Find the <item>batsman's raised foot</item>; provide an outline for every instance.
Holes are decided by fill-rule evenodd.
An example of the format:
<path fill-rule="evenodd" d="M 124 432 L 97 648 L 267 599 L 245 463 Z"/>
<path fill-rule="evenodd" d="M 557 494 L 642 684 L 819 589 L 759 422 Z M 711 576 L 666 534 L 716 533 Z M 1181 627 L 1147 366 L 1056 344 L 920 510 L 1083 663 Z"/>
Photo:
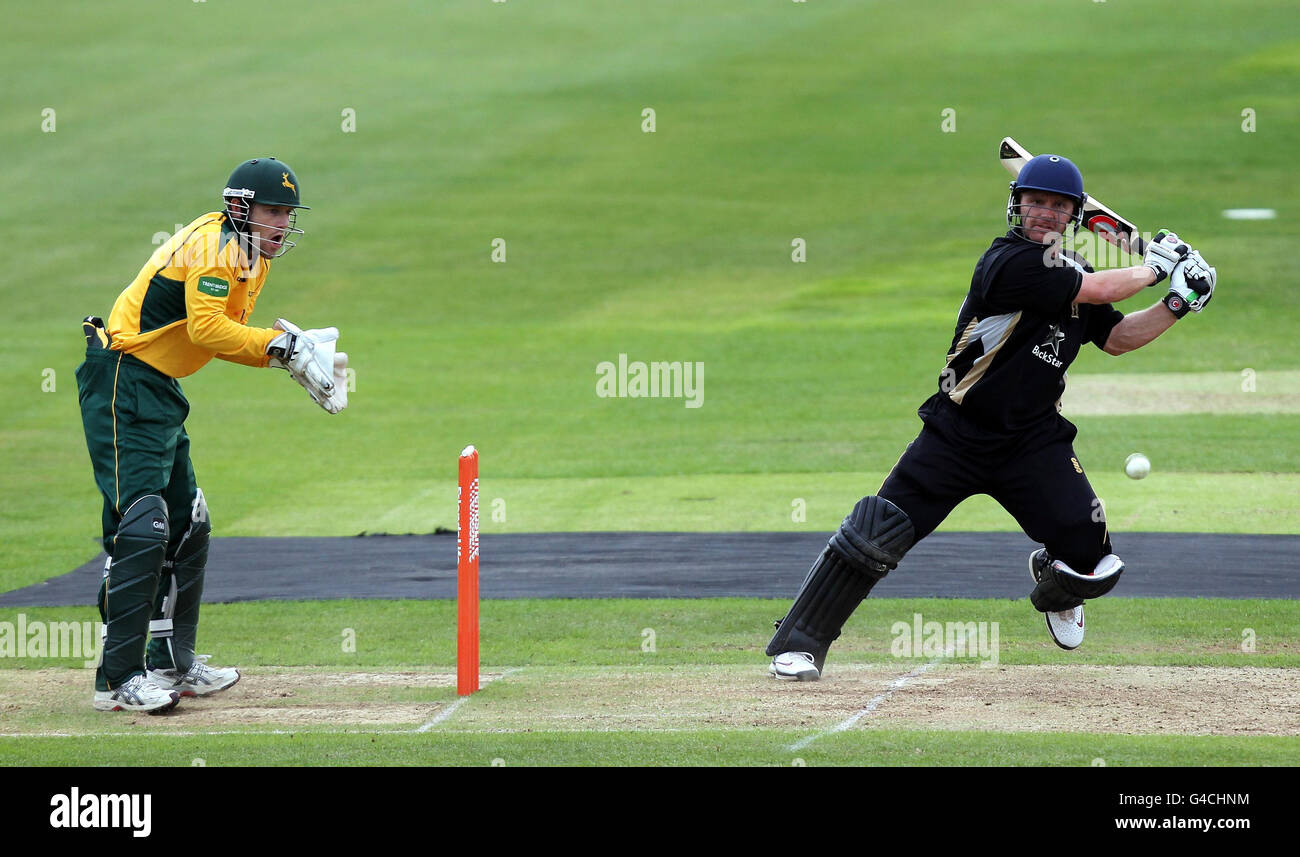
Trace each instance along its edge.
<path fill-rule="evenodd" d="M 770 674 L 778 679 L 790 681 L 814 681 L 820 678 L 820 671 L 812 654 L 805 652 L 785 652 L 774 657 L 769 669 Z"/>
<path fill-rule="evenodd" d="M 1069 610 L 1044 613 L 1048 630 L 1054 642 L 1063 649 L 1072 650 L 1078 647 L 1083 641 L 1085 634 L 1084 607 L 1081 605 Z M 1043 547 L 1029 554 L 1029 567 L 1033 580 L 1037 583 L 1048 565 L 1052 560 Z"/>
<path fill-rule="evenodd" d="M 190 668 L 184 672 L 173 669 L 149 669 L 148 677 L 163 688 L 177 692 L 180 696 L 195 697 L 207 696 L 228 689 L 237 683 L 241 676 L 237 669 L 209 667 L 203 660 L 196 659 Z"/>
<path fill-rule="evenodd" d="M 145 712 L 151 714 L 160 714 L 170 710 L 178 704 L 180 697 L 178 692 L 165 689 L 143 674 L 137 674 L 115 689 L 100 691 L 96 689 L 92 701 L 94 709 L 102 711 L 122 711 Z"/>

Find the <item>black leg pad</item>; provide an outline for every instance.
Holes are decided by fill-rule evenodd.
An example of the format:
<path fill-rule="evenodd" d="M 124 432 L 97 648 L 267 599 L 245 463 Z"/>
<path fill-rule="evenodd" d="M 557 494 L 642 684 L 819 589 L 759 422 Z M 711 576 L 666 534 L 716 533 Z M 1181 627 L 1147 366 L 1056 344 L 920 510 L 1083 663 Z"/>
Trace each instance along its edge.
<path fill-rule="evenodd" d="M 777 625 L 777 630 L 765 651 L 770 657 L 788 651 L 805 651 L 811 653 L 820 671 L 830 644 L 840 636 L 843 626 L 874 585 L 898 564 L 913 542 L 913 530 L 910 520 L 902 510 L 883 498 L 871 496 L 861 500 L 832 537 L 806 578 L 789 613 Z"/>
<path fill-rule="evenodd" d="M 1080 574 L 1064 562 L 1059 560 L 1044 564 L 1041 568 L 1037 585 L 1030 595 L 1031 604 L 1040 612 L 1056 612 L 1076 607 L 1084 603 L 1085 599 L 1097 598 L 1109 592 L 1117 583 L 1125 568 L 1123 561 L 1116 555 L 1108 554 L 1099 561 L 1094 569 L 1087 574 Z"/>
<path fill-rule="evenodd" d="M 878 568 L 880 577 L 895 567 L 914 543 L 914 531 L 909 516 L 890 501 L 876 496 L 869 496 L 862 499 L 845 519 L 837 533 L 831 538 L 829 546 L 852 564 Z"/>
<path fill-rule="evenodd" d="M 168 541 L 169 527 L 167 508 L 160 495 L 146 495 L 133 503 L 124 514 L 114 539 L 111 564 L 105 586 L 101 589 L 106 628 L 100 677 L 107 682 L 106 689 L 115 687 L 134 674 L 143 672 L 146 633 Z"/>
<path fill-rule="evenodd" d="M 174 669 L 184 672 L 192 666 L 211 531 L 211 523 L 200 491 L 190 524 L 178 545 L 170 550 L 168 562 L 164 563 L 163 582 L 158 591 L 151 628 L 153 632 L 147 651 L 147 663 L 151 669 Z"/>

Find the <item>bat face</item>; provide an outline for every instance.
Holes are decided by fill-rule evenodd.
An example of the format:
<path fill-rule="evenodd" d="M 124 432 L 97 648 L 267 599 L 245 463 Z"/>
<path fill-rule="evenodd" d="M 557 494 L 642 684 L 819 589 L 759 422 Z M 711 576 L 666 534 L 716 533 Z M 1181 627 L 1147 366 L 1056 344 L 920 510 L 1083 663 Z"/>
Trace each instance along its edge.
<path fill-rule="evenodd" d="M 1145 252 L 1146 244 L 1135 225 L 1121 217 L 1090 194 L 1084 205 L 1082 218 L 1084 227 L 1126 251 L 1141 254 Z M 1000 148 L 1000 159 L 1003 165 L 1013 176 L 1017 176 L 1024 165 L 1033 156 L 1012 138 L 1007 137 L 1002 140 Z"/>

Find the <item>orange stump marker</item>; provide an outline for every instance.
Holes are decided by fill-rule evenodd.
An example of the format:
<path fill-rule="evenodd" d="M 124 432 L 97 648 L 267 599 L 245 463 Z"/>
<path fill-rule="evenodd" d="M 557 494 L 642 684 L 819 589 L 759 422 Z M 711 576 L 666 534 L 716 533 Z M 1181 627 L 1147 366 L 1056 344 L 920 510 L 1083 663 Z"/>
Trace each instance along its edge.
<path fill-rule="evenodd" d="M 471 444 L 461 452 L 459 461 L 458 520 L 458 619 L 457 684 L 458 696 L 470 695 L 479 689 L 479 506 L 478 453 Z"/>

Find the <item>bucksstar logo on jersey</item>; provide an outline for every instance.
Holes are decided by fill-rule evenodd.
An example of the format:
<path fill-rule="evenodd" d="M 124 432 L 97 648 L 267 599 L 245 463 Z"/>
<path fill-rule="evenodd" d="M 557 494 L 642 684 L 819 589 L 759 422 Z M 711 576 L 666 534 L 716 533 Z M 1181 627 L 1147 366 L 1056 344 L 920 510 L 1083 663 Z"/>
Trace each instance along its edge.
<path fill-rule="evenodd" d="M 54 828 L 128 828 L 132 830 L 132 836 L 138 838 L 148 837 L 151 832 L 151 795 L 122 794 L 102 795 L 90 793 L 82 795 L 78 787 L 72 787 L 69 794 L 56 794 L 51 797 L 50 825 Z"/>
<path fill-rule="evenodd" d="M 1048 335 L 1043 342 L 1033 347 L 1032 352 L 1035 356 L 1050 364 L 1055 368 L 1059 368 L 1064 364 L 1059 358 L 1059 350 L 1060 342 L 1064 340 L 1066 335 L 1057 324 L 1049 325 Z M 1051 348 L 1051 353 L 1047 352 L 1047 347 Z"/>

